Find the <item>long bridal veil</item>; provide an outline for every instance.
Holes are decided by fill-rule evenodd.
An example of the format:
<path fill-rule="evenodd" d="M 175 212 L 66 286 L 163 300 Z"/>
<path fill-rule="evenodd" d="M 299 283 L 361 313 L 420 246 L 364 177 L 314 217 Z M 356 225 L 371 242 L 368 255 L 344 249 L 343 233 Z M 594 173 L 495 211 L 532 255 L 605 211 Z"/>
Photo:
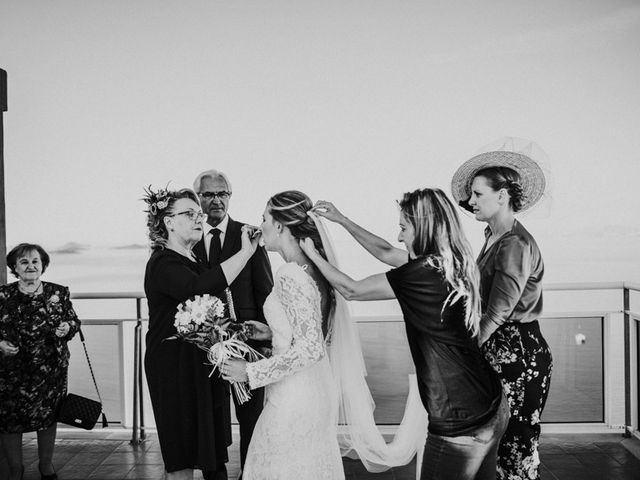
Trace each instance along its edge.
<path fill-rule="evenodd" d="M 388 444 L 378 429 L 373 416 L 375 404 L 365 378 L 367 374 L 358 332 L 346 302 L 340 294 L 335 292 L 336 304 L 329 323 L 329 341 L 328 349 L 330 362 L 339 392 L 338 438 L 342 456 L 360 459 L 369 472 L 381 472 L 391 467 L 405 465 L 410 462 L 416 453 L 420 459 L 427 432 L 427 415 L 417 393 L 417 386 L 414 375 L 409 375 L 410 387 L 403 418 L 392 440 Z M 332 242 L 322 221 L 317 215 L 310 213 L 318 228 L 329 264 L 339 268 Z"/>

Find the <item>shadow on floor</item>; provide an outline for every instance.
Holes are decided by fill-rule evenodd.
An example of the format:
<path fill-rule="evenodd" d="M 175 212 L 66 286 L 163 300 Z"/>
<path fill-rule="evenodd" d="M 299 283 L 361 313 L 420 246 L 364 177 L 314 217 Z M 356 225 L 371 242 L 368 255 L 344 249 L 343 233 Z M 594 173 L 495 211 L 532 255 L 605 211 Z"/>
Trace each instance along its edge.
<path fill-rule="evenodd" d="M 65 480 L 162 479 L 164 471 L 156 435 L 152 433 L 142 445 L 134 446 L 129 444 L 130 432 L 121 429 L 111 428 L 89 432 L 78 430 L 62 430 L 58 433 L 54 463 L 60 480 Z M 543 480 L 636 480 L 640 478 L 640 440 L 623 438 L 620 434 L 543 434 L 540 451 L 541 461 L 541 476 Z M 416 479 L 415 460 L 406 466 L 375 474 L 367 472 L 359 461 L 344 459 L 345 475 L 347 480 L 412 480 Z M 23 444 L 25 471 L 25 480 L 40 480 L 37 465 L 37 444 L 34 434 L 25 434 Z M 237 441 L 230 449 L 230 460 L 228 464 L 229 479 L 235 479 L 240 471 Z M 8 475 L 4 459 L 0 459 L 0 479 L 6 479 Z M 197 480 L 203 479 L 199 471 L 193 476 Z"/>

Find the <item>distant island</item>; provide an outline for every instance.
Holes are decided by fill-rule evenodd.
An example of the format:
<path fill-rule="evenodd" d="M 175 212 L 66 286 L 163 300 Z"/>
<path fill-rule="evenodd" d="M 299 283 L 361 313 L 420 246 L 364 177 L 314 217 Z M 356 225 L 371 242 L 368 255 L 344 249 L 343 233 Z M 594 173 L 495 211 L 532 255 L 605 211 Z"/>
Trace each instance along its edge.
<path fill-rule="evenodd" d="M 51 253 L 62 254 L 79 254 L 96 247 L 88 244 L 84 244 L 76 242 L 67 242 L 61 246 L 50 250 Z M 131 243 L 132 244 L 104 246 L 96 248 L 104 248 L 112 250 L 145 250 L 149 248 L 147 244 Z"/>
<path fill-rule="evenodd" d="M 78 242 L 69 242 L 58 248 L 51 250 L 52 253 L 67 254 L 77 254 L 89 249 L 89 245 L 77 243 Z"/>
<path fill-rule="evenodd" d="M 113 249 L 120 250 L 129 250 L 148 249 L 148 245 L 138 244 L 132 244 L 124 245 L 112 247 Z"/>

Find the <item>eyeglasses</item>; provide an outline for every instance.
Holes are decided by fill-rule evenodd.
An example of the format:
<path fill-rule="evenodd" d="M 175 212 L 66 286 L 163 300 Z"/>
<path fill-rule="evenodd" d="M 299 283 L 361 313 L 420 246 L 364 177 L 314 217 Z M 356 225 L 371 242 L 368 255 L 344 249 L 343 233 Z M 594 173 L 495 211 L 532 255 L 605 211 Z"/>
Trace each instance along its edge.
<path fill-rule="evenodd" d="M 204 221 L 207 217 L 205 213 L 197 211 L 191 210 L 188 210 L 180 212 L 170 215 L 169 216 L 185 215 L 186 216 L 191 220 L 197 223 Z"/>
<path fill-rule="evenodd" d="M 204 192 L 199 192 L 198 195 L 199 196 L 204 199 L 211 200 L 212 200 L 217 197 L 221 200 L 226 200 L 231 196 L 231 192 L 227 191 L 214 192 L 206 191 Z"/>

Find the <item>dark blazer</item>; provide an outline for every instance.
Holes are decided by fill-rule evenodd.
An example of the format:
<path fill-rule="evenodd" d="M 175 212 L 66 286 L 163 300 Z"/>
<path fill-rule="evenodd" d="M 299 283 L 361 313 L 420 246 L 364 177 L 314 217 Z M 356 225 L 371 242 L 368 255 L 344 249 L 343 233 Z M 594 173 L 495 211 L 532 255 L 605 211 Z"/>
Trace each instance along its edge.
<path fill-rule="evenodd" d="M 256 320 L 266 323 L 263 311 L 263 304 L 273 287 L 273 277 L 270 262 L 264 247 L 258 247 L 255 253 L 247 264 L 230 286 L 233 298 L 235 312 L 239 321 L 250 320 Z M 229 218 L 228 225 L 221 253 L 221 261 L 228 259 L 241 249 L 241 229 L 244 224 Z M 207 260 L 204 240 L 200 240 L 193 248 L 193 252 L 199 260 L 207 264 Z"/>

